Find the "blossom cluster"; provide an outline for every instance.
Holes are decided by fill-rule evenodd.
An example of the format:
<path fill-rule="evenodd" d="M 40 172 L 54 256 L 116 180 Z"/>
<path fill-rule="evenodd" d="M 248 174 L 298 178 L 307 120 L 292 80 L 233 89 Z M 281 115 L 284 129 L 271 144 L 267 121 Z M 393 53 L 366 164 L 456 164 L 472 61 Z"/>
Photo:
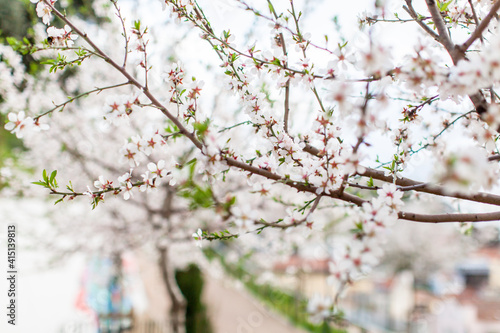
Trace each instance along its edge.
<path fill-rule="evenodd" d="M 8 114 L 8 121 L 4 128 L 14 134 L 19 138 L 23 137 L 27 129 L 41 130 L 47 130 L 49 125 L 40 123 L 40 117 L 33 118 L 25 115 L 24 110 L 17 113 L 12 112 Z M 52 46 L 58 46 L 69 47 L 73 46 L 75 40 L 78 36 L 72 32 L 71 28 L 67 24 L 61 30 L 53 26 L 47 27 L 48 43 Z M 38 17 L 42 18 L 42 22 L 47 25 L 49 25 L 52 19 L 52 8 L 57 0 L 48 0 L 44 1 L 40 0 L 31 0 L 31 2 L 37 4 L 36 9 Z"/>
<path fill-rule="evenodd" d="M 65 46 L 70 47 L 74 45 L 74 42 L 79 36 L 72 32 L 71 28 L 66 24 L 63 29 L 59 29 L 52 26 L 47 28 L 47 32 L 49 44 L 56 46 Z"/>
<path fill-rule="evenodd" d="M 129 117 L 133 112 L 133 111 L 138 109 L 140 103 L 137 95 L 121 95 L 117 96 L 111 96 L 107 98 L 107 102 L 105 108 L 106 115 L 103 117 L 112 124 L 116 125 L 120 125 L 122 123 L 128 123 Z"/>
<path fill-rule="evenodd" d="M 46 25 L 49 25 L 51 20 L 52 20 L 52 10 L 51 6 L 55 5 L 56 0 L 50 0 L 46 1 L 40 0 L 29 0 L 32 2 L 30 3 L 35 3 L 37 4 L 36 8 L 37 16 L 41 18 L 42 18 L 42 22 Z"/>
<path fill-rule="evenodd" d="M 25 132 L 29 130 L 48 130 L 50 125 L 41 123 L 40 123 L 37 118 L 36 122 L 32 117 L 26 117 L 24 110 L 17 113 L 11 112 L 8 115 L 8 122 L 4 126 L 5 129 L 16 135 L 17 138 L 22 138 Z"/>
<path fill-rule="evenodd" d="M 90 188 L 84 194 L 95 200 L 100 201 L 104 200 L 105 193 L 111 192 L 115 195 L 119 193 L 123 194 L 125 200 L 129 200 L 133 195 L 133 190 L 135 187 L 139 187 L 139 191 L 142 192 L 155 190 L 160 186 L 162 181 L 167 181 L 170 186 L 175 185 L 175 180 L 173 179 L 171 170 L 175 168 L 176 166 L 174 162 L 168 163 L 164 160 L 160 160 L 156 163 L 150 162 L 147 166 L 147 170 L 141 175 L 142 181 L 136 182 L 133 181 L 133 169 L 117 178 L 119 186 L 117 188 L 113 187 L 113 182 L 104 178 L 102 175 L 94 182 L 94 187 L 99 191 L 95 192 L 91 191 Z"/>
<path fill-rule="evenodd" d="M 163 75 L 163 79 L 168 86 L 169 100 L 170 103 L 174 104 L 178 111 L 178 116 L 182 116 L 185 121 L 188 122 L 192 119 L 196 120 L 196 113 L 198 109 L 198 101 L 205 82 L 192 77 L 188 82 L 185 72 L 181 63 L 177 62 L 168 66 Z"/>
<path fill-rule="evenodd" d="M 468 147 L 455 152 L 448 152 L 444 157 L 436 173 L 437 181 L 446 184 L 449 192 L 451 193 L 455 192 L 468 193 L 472 191 L 477 191 L 481 189 L 489 189 L 497 183 L 500 170 L 497 162 L 489 162 L 486 151 L 473 147 Z M 476 176 L 480 173 L 481 177 Z"/>
<path fill-rule="evenodd" d="M 360 276 L 368 273 L 379 261 L 383 253 L 382 246 L 386 236 L 386 231 L 397 221 L 398 217 L 397 213 L 403 205 L 402 197 L 403 193 L 393 184 L 384 184 L 381 189 L 377 190 L 378 196 L 370 201 L 365 203 L 359 208 L 352 211 L 352 219 L 355 225 L 354 234 L 354 238 L 338 253 L 334 254 L 334 260 L 331 262 L 330 269 L 332 275 L 338 282 L 348 282 L 353 280 Z"/>

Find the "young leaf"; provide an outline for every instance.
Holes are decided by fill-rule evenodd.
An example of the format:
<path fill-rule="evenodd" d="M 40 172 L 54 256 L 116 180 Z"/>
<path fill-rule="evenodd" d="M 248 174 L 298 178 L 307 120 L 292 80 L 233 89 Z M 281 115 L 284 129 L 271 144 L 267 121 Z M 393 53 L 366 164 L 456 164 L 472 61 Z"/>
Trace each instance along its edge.
<path fill-rule="evenodd" d="M 48 188 L 48 184 L 44 183 L 44 182 L 39 181 L 37 182 L 32 182 L 32 184 L 38 185 Z"/>
<path fill-rule="evenodd" d="M 51 183 L 52 184 L 57 174 L 57 170 L 54 170 L 51 174 L 49 179 L 49 183 Z"/>

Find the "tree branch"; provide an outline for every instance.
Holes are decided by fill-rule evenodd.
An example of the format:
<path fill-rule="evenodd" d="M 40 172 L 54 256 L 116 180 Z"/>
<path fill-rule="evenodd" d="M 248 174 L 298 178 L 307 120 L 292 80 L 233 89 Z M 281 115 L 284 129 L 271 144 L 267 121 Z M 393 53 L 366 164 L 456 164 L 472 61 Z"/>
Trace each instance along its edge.
<path fill-rule="evenodd" d="M 424 23 L 422 18 L 419 17 L 421 16 L 417 14 L 412 5 L 412 0 L 405 0 L 407 6 L 403 6 L 403 8 L 412 18 L 415 21 L 419 24 L 421 28 L 433 38 L 437 41 L 439 42 L 439 37 L 437 33 L 436 33 L 431 29 Z"/>
<path fill-rule="evenodd" d="M 436 0 L 426 0 L 426 3 L 434 23 L 438 32 L 438 40 L 447 50 L 450 54 L 454 52 L 455 46 L 451 39 L 442 16 L 437 5 Z"/>
<path fill-rule="evenodd" d="M 480 24 L 476 11 L 472 2 L 472 0 L 468 0 L 473 16 L 474 21 L 476 25 L 476 28 Z M 478 38 L 480 38 L 481 42 L 483 42 L 483 38 L 482 35 Z"/>
<path fill-rule="evenodd" d="M 463 43 L 460 47 L 462 51 L 462 52 L 466 52 L 471 45 L 479 38 L 482 38 L 482 35 L 484 31 L 487 27 L 491 21 L 493 17 L 495 17 L 497 12 L 500 8 L 500 0 L 497 0 L 493 5 L 491 9 L 487 15 L 486 15 L 466 42 Z"/>
<path fill-rule="evenodd" d="M 430 184 L 416 181 L 404 177 L 396 179 L 395 184 L 401 186 L 415 186 L 414 190 L 417 191 L 441 196 L 461 199 L 493 205 L 500 206 L 500 196 L 492 194 L 482 193 L 469 194 L 454 192 L 451 193 L 444 188 L 440 186 Z M 393 182 L 394 180 L 392 176 L 386 176 L 384 172 L 368 168 L 366 168 L 366 171 L 360 175 L 387 182 Z"/>
<path fill-rule="evenodd" d="M 289 108 L 290 86 L 290 79 L 288 79 L 285 84 L 285 90 L 284 113 L 284 130 L 288 135 L 289 123 L 289 113 L 290 109 Z M 285 42 L 283 33 L 280 32 L 278 36 L 279 36 L 279 43 L 281 43 L 282 51 L 284 56 L 288 55 Z M 278 19 L 278 16 L 271 1 L 269 0 L 268 1 L 269 7 L 272 12 L 272 13 L 276 20 Z M 285 62 L 283 66 L 288 67 L 288 62 Z"/>
<path fill-rule="evenodd" d="M 496 2 L 490 12 L 476 29 L 473 35 L 475 35 L 474 39 L 471 38 L 461 46 L 458 46 L 453 43 L 450 37 L 444 21 L 440 13 L 435 0 L 426 0 L 426 3 L 430 12 L 434 23 L 439 33 L 437 34 L 424 24 L 421 20 L 417 20 L 417 23 L 429 34 L 437 41 L 445 47 L 453 61 L 455 65 L 461 60 L 465 58 L 465 52 L 468 48 L 480 35 L 487 25 L 485 21 L 489 22 L 491 18 L 487 19 L 489 15 L 493 16 L 496 11 L 492 11 L 500 6 L 500 0 Z M 477 113 L 481 115 L 488 111 L 488 104 L 481 92 L 480 92 L 468 96 L 474 105 Z M 412 10 L 405 8 L 414 19 L 417 14 Z M 405 0 L 410 8 L 412 0 Z"/>
<path fill-rule="evenodd" d="M 399 212 L 398 215 L 399 219 L 419 222 L 430 223 L 462 222 L 480 222 L 495 221 L 500 220 L 500 213 L 498 210 L 497 212 L 485 213 L 465 213 L 443 214 L 421 214 L 405 212 Z"/>

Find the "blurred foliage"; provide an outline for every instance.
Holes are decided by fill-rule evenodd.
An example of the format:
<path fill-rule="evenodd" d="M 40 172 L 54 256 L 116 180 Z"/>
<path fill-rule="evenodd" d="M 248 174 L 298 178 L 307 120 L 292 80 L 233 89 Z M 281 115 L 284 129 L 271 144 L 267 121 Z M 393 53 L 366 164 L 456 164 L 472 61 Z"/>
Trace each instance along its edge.
<path fill-rule="evenodd" d="M 0 36 L 4 37 L 11 36 L 20 39 L 30 34 L 32 22 L 36 18 L 35 5 L 27 1 L 0 0 L 0 27 L 1 31 Z"/>
<path fill-rule="evenodd" d="M 205 305 L 202 303 L 201 298 L 204 282 L 202 274 L 198 266 L 191 264 L 184 270 L 180 270 L 176 271 L 176 281 L 187 302 L 186 313 L 186 333 L 211 333 L 213 332 L 207 313 Z"/>
<path fill-rule="evenodd" d="M 15 1 L 9 0 L 0 0 L 0 36 L 4 38 L 7 37 L 14 37 L 18 39 L 25 37 L 29 39 L 33 37 L 33 31 L 32 26 L 41 20 L 36 16 L 36 4 L 31 3 L 29 0 L 19 0 Z M 83 19 L 97 22 L 108 19 L 106 18 L 98 17 L 92 8 L 93 0 L 66 0 L 67 6 L 64 11 L 69 15 L 77 15 Z M 55 6 L 60 8 L 60 3 L 56 2 Z"/>
<path fill-rule="evenodd" d="M 7 120 L 7 116 L 0 113 L 0 128 L 3 130 L 0 130 L 0 167 L 4 165 L 4 161 L 10 158 L 14 158 L 17 152 L 21 151 L 25 149 L 20 140 L 13 134 L 3 129 L 3 128 Z"/>
<path fill-rule="evenodd" d="M 0 169 L 8 165 L 7 161 L 15 161 L 16 157 L 19 153 L 25 149 L 20 140 L 16 136 L 5 130 L 3 128 L 6 121 L 6 116 L 0 113 Z M 0 190 L 9 185 L 9 179 L 2 176 L 0 172 Z"/>
<path fill-rule="evenodd" d="M 13 45 L 13 43 L 29 45 L 34 43 L 34 32 L 33 25 L 41 21 L 36 14 L 36 5 L 27 0 L 0 0 L 0 43 Z M 7 159 L 15 159 L 19 152 L 24 150 L 21 140 L 17 139 L 14 135 L 3 129 L 7 119 L 5 115 L 0 114 L 0 167 L 4 166 Z M 78 15 L 83 19 L 97 22 L 107 20 L 107 18 L 98 17 L 92 8 L 93 0 L 68 0 L 66 12 L 70 15 Z M 35 75 L 45 67 L 34 59 L 29 52 L 23 52 L 24 48 L 18 47 L 17 52 L 21 54 L 27 73 Z M 70 70 L 62 74 L 62 79 L 76 71 Z M 0 104 L 3 100 L 4 96 L 0 96 Z M 60 4 L 56 2 L 56 7 Z"/>
<path fill-rule="evenodd" d="M 35 43 L 34 36 L 34 31 L 33 26 L 40 21 L 36 14 L 36 5 L 27 0 L 19 0 L 15 1 L 9 0 L 0 0 L 0 43 L 6 44 L 7 38 L 14 38 L 19 41 L 25 38 L 31 43 Z M 76 15 L 87 21 L 100 22 L 108 20 L 107 17 L 98 17 L 92 7 L 93 0 L 66 0 L 67 6 L 63 11 L 69 15 Z M 30 54 L 23 54 L 23 61 L 29 74 L 36 74 L 42 67 L 33 58 Z M 55 26 L 61 25 L 61 22 L 56 22 Z M 56 7 L 60 7 L 60 3 L 56 2 Z"/>
<path fill-rule="evenodd" d="M 246 288 L 255 296 L 268 306 L 288 318 L 295 326 L 300 327 L 312 333 L 345 333 L 347 331 L 330 327 L 327 323 L 318 324 L 314 324 L 309 321 L 309 316 L 307 312 L 307 299 L 301 296 L 293 295 L 268 284 L 257 283 L 257 278 L 244 268 L 244 263 L 248 258 L 244 257 L 238 262 L 233 264 L 226 261 L 223 255 L 221 255 L 213 249 L 209 248 L 205 248 L 204 253 L 209 260 L 219 260 L 227 273 L 236 279 L 243 282 Z"/>

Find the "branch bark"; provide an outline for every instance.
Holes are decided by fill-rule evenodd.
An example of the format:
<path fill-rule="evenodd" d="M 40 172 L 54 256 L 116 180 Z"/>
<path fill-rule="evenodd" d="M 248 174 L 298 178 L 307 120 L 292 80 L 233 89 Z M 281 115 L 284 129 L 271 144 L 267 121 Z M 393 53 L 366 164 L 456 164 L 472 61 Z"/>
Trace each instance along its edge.
<path fill-rule="evenodd" d="M 418 186 L 413 190 L 421 192 L 432 194 L 440 196 L 456 198 L 493 205 L 500 206 L 500 196 L 492 194 L 479 192 L 481 193 L 468 194 L 448 191 L 443 187 L 431 184 L 416 181 L 403 177 L 396 179 L 395 184 L 401 186 Z M 360 175 L 387 182 L 392 182 L 394 181 L 392 176 L 386 176 L 384 172 L 382 171 L 366 168 L 366 171 Z"/>
<path fill-rule="evenodd" d="M 405 0 L 407 6 L 403 6 L 403 8 L 412 18 L 422 29 L 437 41 L 439 42 L 439 36 L 423 22 L 423 20 L 419 18 L 419 16 L 414 9 L 412 5 L 412 0 Z"/>
<path fill-rule="evenodd" d="M 500 211 L 495 212 L 487 213 L 465 213 L 443 214 L 421 214 L 406 212 L 399 212 L 398 215 L 399 219 L 402 219 L 412 221 L 428 223 L 434 223 L 457 222 L 478 222 L 495 221 L 500 220 Z"/>
<path fill-rule="evenodd" d="M 483 19 L 469 38 L 468 40 L 461 45 L 461 51 L 466 52 L 471 45 L 479 38 L 481 38 L 484 31 L 487 27 L 491 21 L 497 14 L 497 12 L 500 8 L 500 0 L 497 0 L 493 5 L 489 12 L 488 13 Z"/>
<path fill-rule="evenodd" d="M 454 52 L 455 46 L 450 37 L 449 33 L 442 16 L 437 5 L 436 0 L 426 0 L 426 4 L 428 8 L 434 23 L 438 32 L 438 40 L 446 49 L 450 54 L 450 55 Z"/>

